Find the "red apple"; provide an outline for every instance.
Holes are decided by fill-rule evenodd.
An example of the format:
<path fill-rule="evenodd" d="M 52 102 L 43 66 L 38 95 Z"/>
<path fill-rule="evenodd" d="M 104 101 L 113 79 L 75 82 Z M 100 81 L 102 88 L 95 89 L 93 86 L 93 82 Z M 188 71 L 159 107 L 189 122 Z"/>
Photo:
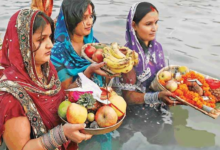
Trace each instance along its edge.
<path fill-rule="evenodd" d="M 96 111 L 95 119 L 98 125 L 102 128 L 111 126 L 117 123 L 118 118 L 117 114 L 113 108 L 109 106 L 105 105 L 107 106 L 101 106 L 103 107 L 99 108 L 97 112 Z"/>
<path fill-rule="evenodd" d="M 94 46 L 88 45 L 85 49 L 85 54 L 90 58 L 92 58 L 92 55 L 96 52 L 96 48 Z"/>
<path fill-rule="evenodd" d="M 96 51 L 92 56 L 92 60 L 98 63 L 103 62 L 103 49 L 97 49 Z"/>

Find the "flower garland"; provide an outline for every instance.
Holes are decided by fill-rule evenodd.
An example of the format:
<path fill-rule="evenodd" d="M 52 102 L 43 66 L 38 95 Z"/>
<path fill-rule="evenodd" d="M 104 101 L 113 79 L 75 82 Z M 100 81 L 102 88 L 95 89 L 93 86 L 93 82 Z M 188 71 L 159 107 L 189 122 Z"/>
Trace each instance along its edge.
<path fill-rule="evenodd" d="M 188 102 L 195 106 L 196 106 L 201 109 L 202 109 L 203 105 L 209 106 L 210 107 L 215 108 L 216 99 L 215 96 L 213 96 L 209 90 L 210 90 L 209 84 L 206 81 L 203 75 L 202 75 L 198 73 L 193 72 L 195 71 L 191 71 L 181 76 L 180 84 L 178 84 L 178 88 L 173 92 L 175 95 Z M 189 90 L 187 83 L 189 79 L 196 79 L 202 83 L 201 89 L 202 87 L 204 95 L 202 96 L 205 96 L 209 97 L 209 100 L 205 100 L 197 93 Z M 160 84 L 164 86 L 165 86 L 166 83 L 162 80 L 159 80 Z"/>

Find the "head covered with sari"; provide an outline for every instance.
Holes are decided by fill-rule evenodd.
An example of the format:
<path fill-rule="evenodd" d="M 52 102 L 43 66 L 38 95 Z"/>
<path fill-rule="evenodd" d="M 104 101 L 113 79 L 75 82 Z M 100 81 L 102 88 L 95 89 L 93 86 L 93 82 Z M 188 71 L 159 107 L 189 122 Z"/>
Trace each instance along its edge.
<path fill-rule="evenodd" d="M 4 123 L 9 119 L 20 116 L 27 116 L 31 124 L 33 133 L 35 138 L 45 133 L 50 129 L 61 123 L 60 119 L 57 114 L 57 110 L 59 105 L 65 98 L 65 94 L 63 90 L 61 90 L 61 84 L 58 78 L 56 70 L 50 61 L 47 62 L 41 66 L 42 70 L 46 77 L 48 82 L 42 83 L 37 75 L 35 65 L 35 54 L 32 41 L 34 24 L 37 17 L 41 17 L 44 21 L 45 25 L 49 23 L 53 32 L 53 21 L 43 13 L 39 11 L 33 10 L 25 9 L 17 12 L 10 18 L 4 39 L 2 48 L 3 56 L 0 62 L 5 69 L 3 73 L 4 75 L 0 82 L 0 106 L 5 106 L 0 108 L 0 116 L 6 116 L 4 117 L 0 117 L 0 137 L 3 133 L 4 127 Z"/>
<path fill-rule="evenodd" d="M 75 34 L 74 33 L 74 30 L 78 23 L 82 22 L 84 12 L 85 12 L 89 4 L 90 6 L 91 4 L 94 14 L 94 7 L 93 3 L 89 0 L 64 0 L 61 7 L 57 21 L 56 25 L 55 36 L 55 42 L 54 46 L 52 50 L 51 60 L 56 68 L 61 82 L 73 76 L 73 80 L 75 80 L 78 75 L 78 73 L 83 72 L 91 63 L 84 58 L 78 55 L 74 49 L 71 42 L 71 35 Z M 84 36 L 84 44 L 91 43 L 97 43 L 98 41 L 93 35 L 93 30 L 91 29 L 90 35 Z M 94 16 L 94 21 L 95 19 L 95 14 Z"/>
<path fill-rule="evenodd" d="M 31 7 L 31 9 L 36 9 L 41 11 L 45 13 L 46 15 L 51 16 L 53 7 L 53 0 L 32 0 Z"/>
<path fill-rule="evenodd" d="M 165 66 L 164 56 L 162 47 L 155 39 L 149 42 L 147 53 L 142 44 L 141 40 L 138 39 L 137 34 L 133 28 L 132 23 L 137 14 L 138 15 L 146 16 L 145 15 L 153 10 L 155 10 L 158 12 L 156 8 L 151 4 L 147 2 L 141 2 L 139 3 L 135 3 L 131 8 L 127 17 L 126 32 L 126 42 L 125 46 L 126 46 L 135 51 L 139 54 L 139 63 L 135 68 L 136 73 L 139 84 L 142 84 L 144 89 L 141 91 L 145 91 L 145 88 L 148 88 L 155 76 L 158 71 Z M 137 13 L 138 10 L 138 14 Z"/>

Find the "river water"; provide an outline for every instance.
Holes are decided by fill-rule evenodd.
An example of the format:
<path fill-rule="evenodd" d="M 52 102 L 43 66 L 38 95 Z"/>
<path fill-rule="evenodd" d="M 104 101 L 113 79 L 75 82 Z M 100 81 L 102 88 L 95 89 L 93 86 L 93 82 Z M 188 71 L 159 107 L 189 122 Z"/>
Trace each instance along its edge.
<path fill-rule="evenodd" d="M 153 3 L 158 9 L 160 14 L 159 29 L 157 35 L 157 40 L 162 44 L 166 57 L 170 59 L 170 64 L 177 65 L 185 65 L 192 69 L 216 78 L 220 79 L 220 0 L 154 0 Z M 112 133 L 111 149 L 116 150 L 120 149 L 127 150 L 143 150 L 147 149 L 162 150 L 195 150 L 199 149 L 210 150 L 216 150 L 220 149 L 220 117 L 215 120 L 187 106 L 174 106 L 169 109 L 170 114 L 161 115 L 160 119 L 156 119 L 150 115 L 152 112 L 134 114 L 144 118 L 138 122 L 134 122 L 135 126 L 129 123 L 129 117 L 124 123 L 121 128 Z M 138 0 L 93 0 L 96 8 L 97 20 L 94 27 L 94 35 L 103 43 L 117 42 L 122 45 L 125 43 L 125 28 L 126 18 L 131 5 Z M 10 16 L 18 10 L 22 8 L 26 8 L 30 6 L 30 0 L 1 0 L 0 9 L 0 37 L 3 38 Z M 58 16 L 61 0 L 55 0 L 52 18 Z M 81 147 L 83 149 L 100 149 L 99 144 L 95 141 Z"/>

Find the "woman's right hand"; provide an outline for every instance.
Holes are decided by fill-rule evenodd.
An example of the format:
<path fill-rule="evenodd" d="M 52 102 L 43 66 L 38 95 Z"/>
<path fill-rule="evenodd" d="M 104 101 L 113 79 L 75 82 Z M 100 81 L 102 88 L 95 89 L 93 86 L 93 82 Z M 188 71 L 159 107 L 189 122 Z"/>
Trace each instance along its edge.
<path fill-rule="evenodd" d="M 63 128 L 65 136 L 70 140 L 76 143 L 80 143 L 84 140 L 87 140 L 91 138 L 93 136 L 89 134 L 80 133 L 82 132 L 79 131 L 85 128 L 85 124 L 75 124 L 65 123 L 67 124 L 63 125 Z"/>
<path fill-rule="evenodd" d="M 163 91 L 159 92 L 158 98 L 162 100 L 164 102 L 169 105 L 175 105 L 173 104 L 177 105 L 181 105 L 182 103 L 178 101 L 174 100 L 171 100 L 170 97 L 175 98 L 175 95 L 169 91 Z"/>

